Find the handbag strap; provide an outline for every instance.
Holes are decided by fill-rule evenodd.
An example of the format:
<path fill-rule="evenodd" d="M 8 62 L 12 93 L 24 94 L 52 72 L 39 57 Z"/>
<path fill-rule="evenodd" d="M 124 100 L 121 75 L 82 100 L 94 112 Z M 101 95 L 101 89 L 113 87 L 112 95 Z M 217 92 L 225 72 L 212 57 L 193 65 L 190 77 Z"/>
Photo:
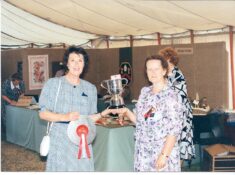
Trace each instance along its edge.
<path fill-rule="evenodd" d="M 58 88 L 55 101 L 54 105 L 53 112 L 56 110 L 56 106 L 59 93 L 61 86 L 61 81 L 60 79 Z M 47 125 L 47 129 L 46 133 L 48 136 L 50 132 L 53 124 L 53 122 L 48 122 Z"/>

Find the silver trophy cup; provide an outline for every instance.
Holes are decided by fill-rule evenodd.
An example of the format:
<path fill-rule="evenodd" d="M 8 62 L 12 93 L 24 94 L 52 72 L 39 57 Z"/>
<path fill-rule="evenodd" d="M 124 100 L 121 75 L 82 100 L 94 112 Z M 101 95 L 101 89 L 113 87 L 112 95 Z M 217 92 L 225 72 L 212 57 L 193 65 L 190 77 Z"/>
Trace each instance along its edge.
<path fill-rule="evenodd" d="M 107 90 L 110 95 L 111 95 L 110 104 L 109 108 L 111 109 L 120 108 L 124 107 L 125 105 L 122 95 L 124 89 L 123 88 L 128 84 L 128 80 L 125 78 L 120 78 L 122 79 L 105 80 L 101 82 L 101 87 L 102 87 Z M 124 80 L 124 84 L 123 82 Z"/>

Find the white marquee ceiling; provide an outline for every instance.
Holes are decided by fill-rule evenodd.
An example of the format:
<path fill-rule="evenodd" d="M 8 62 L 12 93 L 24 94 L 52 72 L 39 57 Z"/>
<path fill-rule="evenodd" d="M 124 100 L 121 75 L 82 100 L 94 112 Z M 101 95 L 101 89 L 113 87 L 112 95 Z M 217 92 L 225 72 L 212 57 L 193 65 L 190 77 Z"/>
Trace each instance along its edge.
<path fill-rule="evenodd" d="M 2 23 L 1 28 L 2 38 L 1 45 L 19 45 L 31 43 L 42 44 L 52 43 L 83 44 L 90 40 L 106 36 L 119 36 L 155 34 L 157 32 L 164 34 L 172 34 L 181 33 L 190 30 L 208 30 L 227 27 L 225 26 L 235 26 L 235 1 L 167 1 L 145 0 L 6 0 L 1 2 L 2 7 L 1 12 Z"/>

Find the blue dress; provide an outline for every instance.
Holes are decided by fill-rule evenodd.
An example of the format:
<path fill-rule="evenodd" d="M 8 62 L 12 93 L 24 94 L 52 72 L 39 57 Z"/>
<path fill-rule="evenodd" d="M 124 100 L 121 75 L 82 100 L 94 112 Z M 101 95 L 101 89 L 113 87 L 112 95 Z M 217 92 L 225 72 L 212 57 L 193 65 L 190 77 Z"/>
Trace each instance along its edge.
<path fill-rule="evenodd" d="M 71 112 L 78 112 L 82 115 L 88 115 L 93 114 L 97 112 L 97 90 L 95 86 L 90 83 L 86 81 L 81 79 L 80 84 L 76 86 L 74 86 L 68 82 L 64 76 L 57 78 L 52 78 L 47 81 L 44 86 L 39 99 L 39 105 L 42 111 L 48 110 L 49 111 L 53 111 L 55 103 L 56 94 L 58 90 L 58 85 L 61 80 L 61 86 L 58 97 L 57 103 L 54 112 L 64 114 Z M 50 134 L 51 141 L 50 145 L 50 149 L 47 160 L 46 171 L 94 171 L 93 153 L 91 144 L 89 144 L 89 147 L 91 155 L 91 159 L 78 159 L 78 146 L 70 141 L 67 135 L 67 131 L 68 123 L 64 122 L 54 122 Z"/>

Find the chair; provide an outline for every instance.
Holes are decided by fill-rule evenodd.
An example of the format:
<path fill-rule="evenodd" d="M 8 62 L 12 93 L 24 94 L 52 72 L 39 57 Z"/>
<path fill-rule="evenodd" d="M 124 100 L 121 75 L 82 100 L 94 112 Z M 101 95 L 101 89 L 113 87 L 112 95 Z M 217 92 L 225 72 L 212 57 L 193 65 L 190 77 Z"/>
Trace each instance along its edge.
<path fill-rule="evenodd" d="M 217 143 L 224 144 L 231 144 L 231 140 L 225 136 L 225 131 L 224 133 L 225 127 L 225 122 L 228 116 L 224 113 L 209 113 L 208 115 L 210 122 L 210 126 L 207 127 L 210 128 L 212 136 L 213 137 L 207 138 L 200 138 L 199 141 L 201 144 L 206 145 L 219 144 Z"/>
<path fill-rule="evenodd" d="M 225 136 L 224 128 L 226 119 L 228 117 L 225 113 L 217 112 L 213 112 L 215 113 L 210 113 L 206 116 L 209 118 L 209 122 L 207 127 L 206 130 L 209 134 L 209 137 L 203 138 L 201 138 L 201 133 L 204 133 L 202 132 L 200 133 L 198 141 L 199 146 L 200 160 L 201 164 L 203 159 L 202 150 L 202 146 L 208 145 L 219 144 L 225 144 L 229 145 L 232 144 L 232 141 L 228 138 Z"/>

